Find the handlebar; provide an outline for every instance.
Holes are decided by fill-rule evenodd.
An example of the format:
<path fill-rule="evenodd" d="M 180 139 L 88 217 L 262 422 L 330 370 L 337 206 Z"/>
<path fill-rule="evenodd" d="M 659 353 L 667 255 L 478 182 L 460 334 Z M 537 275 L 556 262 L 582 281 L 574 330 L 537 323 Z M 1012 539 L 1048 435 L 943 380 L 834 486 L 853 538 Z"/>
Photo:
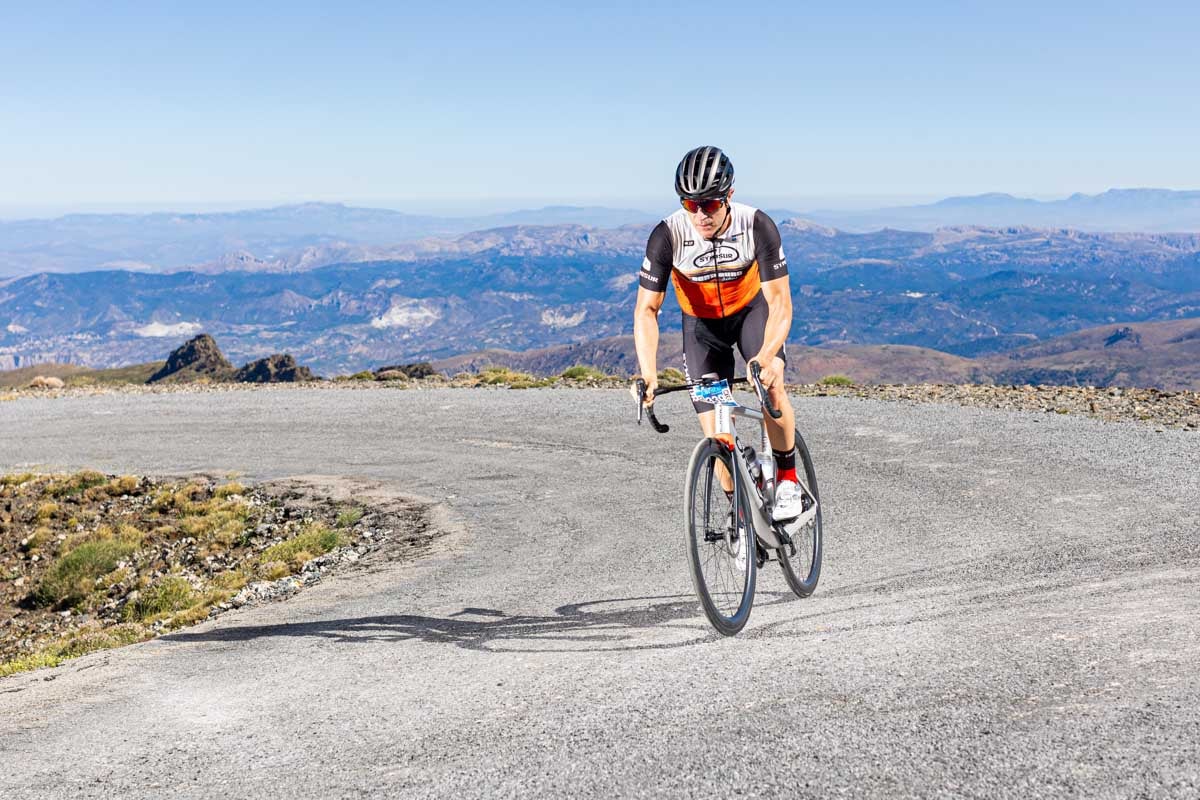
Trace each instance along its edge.
<path fill-rule="evenodd" d="M 762 404 L 773 419 L 782 417 L 782 412 L 774 408 L 767 392 L 761 381 L 761 367 L 757 361 L 751 361 L 748 365 L 750 369 L 750 377 L 734 378 L 729 384 L 752 383 Z M 640 426 L 644 412 L 657 432 L 666 434 L 670 429 L 669 425 L 660 422 L 655 415 L 653 403 L 645 404 L 647 383 L 639 377 L 636 382 L 638 393 L 638 414 L 637 421 Z M 687 391 L 700 386 L 708 385 L 713 382 L 703 380 L 670 387 L 656 388 L 653 392 L 653 398 L 674 392 Z"/>

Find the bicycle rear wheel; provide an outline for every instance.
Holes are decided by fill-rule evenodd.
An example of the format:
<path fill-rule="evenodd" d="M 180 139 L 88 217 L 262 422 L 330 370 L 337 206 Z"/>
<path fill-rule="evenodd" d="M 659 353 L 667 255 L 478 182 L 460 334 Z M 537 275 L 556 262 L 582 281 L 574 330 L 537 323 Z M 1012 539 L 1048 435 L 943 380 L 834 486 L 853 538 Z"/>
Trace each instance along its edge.
<path fill-rule="evenodd" d="M 798 597 L 807 597 L 815 591 L 820 576 L 823 540 L 822 513 L 815 470 L 809 450 L 798 429 L 795 433 L 795 447 L 797 458 L 797 465 L 802 467 L 802 473 L 798 470 L 804 488 L 817 502 L 817 511 L 811 520 L 797 531 L 790 534 L 795 548 L 794 556 L 786 545 L 778 550 L 778 558 L 787 583 Z"/>
<path fill-rule="evenodd" d="M 725 635 L 734 635 L 742 629 L 748 620 L 753 603 L 756 575 L 755 533 L 744 487 L 739 485 L 732 496 L 726 494 L 719 479 L 721 465 L 732 474 L 734 458 L 723 445 L 711 439 L 704 439 L 696 446 L 689 463 L 685 485 L 685 526 L 687 555 L 693 584 L 707 618 L 716 630 Z"/>

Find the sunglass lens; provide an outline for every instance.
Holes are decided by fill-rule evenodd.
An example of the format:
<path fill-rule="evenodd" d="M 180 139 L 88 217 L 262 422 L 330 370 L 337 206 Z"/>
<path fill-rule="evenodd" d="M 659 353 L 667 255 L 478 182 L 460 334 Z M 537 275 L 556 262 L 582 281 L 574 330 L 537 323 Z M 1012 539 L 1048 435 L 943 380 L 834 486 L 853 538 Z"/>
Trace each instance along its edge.
<path fill-rule="evenodd" d="M 681 201 L 684 208 L 690 213 L 695 213 L 701 210 L 705 213 L 710 215 L 716 213 L 722 206 L 724 202 L 720 199 L 714 199 L 698 201 L 689 199 L 682 199 Z"/>

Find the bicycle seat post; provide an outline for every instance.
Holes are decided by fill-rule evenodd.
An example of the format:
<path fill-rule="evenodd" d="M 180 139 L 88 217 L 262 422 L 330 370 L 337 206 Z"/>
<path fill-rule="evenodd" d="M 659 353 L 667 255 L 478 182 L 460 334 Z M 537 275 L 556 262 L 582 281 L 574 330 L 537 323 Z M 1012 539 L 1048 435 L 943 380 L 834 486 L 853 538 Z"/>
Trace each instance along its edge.
<path fill-rule="evenodd" d="M 715 404 L 714 409 L 716 413 L 715 421 L 716 423 L 715 430 L 717 434 L 728 434 L 736 438 L 731 411 L 731 407 L 723 404 Z"/>

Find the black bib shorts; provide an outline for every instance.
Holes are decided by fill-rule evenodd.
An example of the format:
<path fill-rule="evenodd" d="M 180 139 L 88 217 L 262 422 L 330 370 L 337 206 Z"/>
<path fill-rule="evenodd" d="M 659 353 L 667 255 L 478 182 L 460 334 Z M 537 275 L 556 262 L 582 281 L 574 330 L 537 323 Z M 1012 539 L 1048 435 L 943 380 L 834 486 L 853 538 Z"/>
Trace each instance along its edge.
<path fill-rule="evenodd" d="M 768 305 L 761 291 L 743 309 L 725 318 L 700 318 L 686 314 L 682 316 L 684 363 L 684 371 L 688 383 L 698 381 L 703 375 L 711 373 L 730 381 L 734 378 L 735 360 L 733 349 L 735 343 L 745 361 L 757 355 L 763 345 L 768 314 Z M 713 407 L 710 403 L 693 401 L 696 412 L 712 411 Z M 786 364 L 786 346 L 782 346 L 777 354 Z"/>

